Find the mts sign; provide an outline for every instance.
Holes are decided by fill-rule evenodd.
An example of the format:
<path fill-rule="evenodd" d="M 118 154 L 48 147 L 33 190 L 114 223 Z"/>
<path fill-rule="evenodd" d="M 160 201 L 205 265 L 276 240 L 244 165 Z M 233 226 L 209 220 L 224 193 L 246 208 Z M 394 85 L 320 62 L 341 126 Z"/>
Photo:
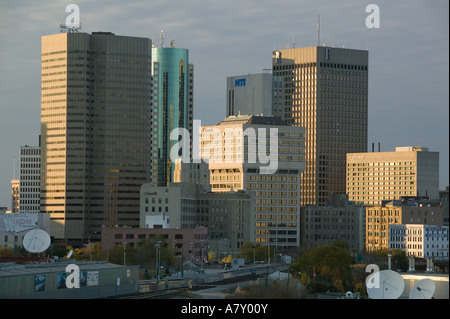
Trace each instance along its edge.
<path fill-rule="evenodd" d="M 236 79 L 235 82 L 235 87 L 244 86 L 246 85 L 246 80 L 245 78 L 243 79 Z"/>

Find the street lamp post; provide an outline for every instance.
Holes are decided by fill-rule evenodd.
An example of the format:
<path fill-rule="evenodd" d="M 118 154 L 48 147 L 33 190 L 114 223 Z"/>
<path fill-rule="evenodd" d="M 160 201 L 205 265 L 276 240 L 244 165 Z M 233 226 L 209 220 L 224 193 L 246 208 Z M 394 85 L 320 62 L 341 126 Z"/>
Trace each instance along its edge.
<path fill-rule="evenodd" d="M 127 242 L 123 242 L 124 249 L 123 262 L 124 267 L 126 264 L 126 248 Z"/>
<path fill-rule="evenodd" d="M 189 253 L 190 253 L 189 259 L 190 263 L 189 269 L 191 269 L 193 261 L 194 252 L 193 249 L 193 244 L 195 243 L 191 242 L 188 244 L 190 245 L 190 249 Z"/>
<path fill-rule="evenodd" d="M 253 264 L 255 264 L 255 252 L 256 246 L 257 245 L 253 244 Z"/>
<path fill-rule="evenodd" d="M 100 232 L 95 231 L 97 232 L 91 232 L 88 237 L 88 243 L 90 255 L 90 261 L 92 261 L 92 249 L 91 245 L 90 238 L 92 234 L 97 234 Z"/>
<path fill-rule="evenodd" d="M 204 262 L 203 261 L 203 253 L 204 243 L 202 240 L 200 243 L 200 251 L 201 267 L 201 272 L 203 273 Z"/>
<path fill-rule="evenodd" d="M 156 244 L 155 243 L 156 253 L 156 272 L 157 282 L 159 282 L 160 276 L 159 277 L 160 267 L 160 245 L 161 241 L 157 241 L 159 242 Z"/>

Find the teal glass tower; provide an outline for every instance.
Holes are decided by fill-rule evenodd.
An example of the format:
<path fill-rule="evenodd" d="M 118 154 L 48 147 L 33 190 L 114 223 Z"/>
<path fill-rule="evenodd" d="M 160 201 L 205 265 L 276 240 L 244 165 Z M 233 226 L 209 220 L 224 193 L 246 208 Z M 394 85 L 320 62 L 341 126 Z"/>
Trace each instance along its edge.
<path fill-rule="evenodd" d="M 193 65 L 189 65 L 189 53 L 187 49 L 179 48 L 175 48 L 172 40 L 169 47 L 152 47 L 152 54 L 153 99 L 152 120 L 152 183 L 159 186 L 166 186 L 173 181 L 173 176 L 175 165 L 171 160 L 170 154 L 173 144 L 179 142 L 170 138 L 172 130 L 176 128 L 183 128 L 187 129 L 192 137 L 193 109 Z"/>

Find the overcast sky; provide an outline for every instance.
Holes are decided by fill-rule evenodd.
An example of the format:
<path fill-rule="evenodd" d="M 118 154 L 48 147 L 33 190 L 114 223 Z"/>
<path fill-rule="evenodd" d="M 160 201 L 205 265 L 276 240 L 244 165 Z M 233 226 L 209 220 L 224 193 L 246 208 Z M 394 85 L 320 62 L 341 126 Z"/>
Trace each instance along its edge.
<path fill-rule="evenodd" d="M 216 124 L 225 117 L 226 77 L 260 72 L 271 67 L 272 50 L 292 47 L 295 38 L 295 47 L 317 46 L 317 21 L 320 14 L 320 42 L 330 46 L 369 50 L 369 125 L 368 152 L 373 144 L 381 143 L 381 151 L 394 151 L 396 146 L 425 146 L 440 153 L 440 190 L 449 186 L 449 0 L 397 0 L 393 1 L 329 0 L 182 0 L 94 1 L 0 0 L 0 206 L 11 208 L 11 179 L 18 178 L 19 147 L 25 145 L 37 145 L 40 132 L 40 57 L 42 36 L 59 33 L 59 24 L 65 20 L 65 7 L 73 2 L 80 7 L 82 32 L 109 31 L 117 35 L 146 37 L 158 42 L 161 29 L 165 31 L 165 44 L 173 38 L 177 47 L 189 49 L 189 62 L 194 64 L 194 118 L 202 121 L 202 125 Z M 380 12 L 380 28 L 366 28 L 366 7 L 370 4 L 378 5 Z"/>

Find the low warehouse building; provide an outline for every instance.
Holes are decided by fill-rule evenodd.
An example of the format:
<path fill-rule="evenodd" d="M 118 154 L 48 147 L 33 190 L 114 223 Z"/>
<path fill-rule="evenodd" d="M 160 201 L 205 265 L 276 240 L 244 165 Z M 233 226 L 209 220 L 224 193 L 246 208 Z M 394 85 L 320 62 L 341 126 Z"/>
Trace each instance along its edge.
<path fill-rule="evenodd" d="M 0 263 L 0 299 L 88 299 L 105 298 L 125 294 L 136 293 L 139 279 L 139 271 L 138 266 L 125 266 L 113 264 L 105 262 L 86 262 L 71 260 L 60 260 L 55 262 L 35 263 Z"/>

